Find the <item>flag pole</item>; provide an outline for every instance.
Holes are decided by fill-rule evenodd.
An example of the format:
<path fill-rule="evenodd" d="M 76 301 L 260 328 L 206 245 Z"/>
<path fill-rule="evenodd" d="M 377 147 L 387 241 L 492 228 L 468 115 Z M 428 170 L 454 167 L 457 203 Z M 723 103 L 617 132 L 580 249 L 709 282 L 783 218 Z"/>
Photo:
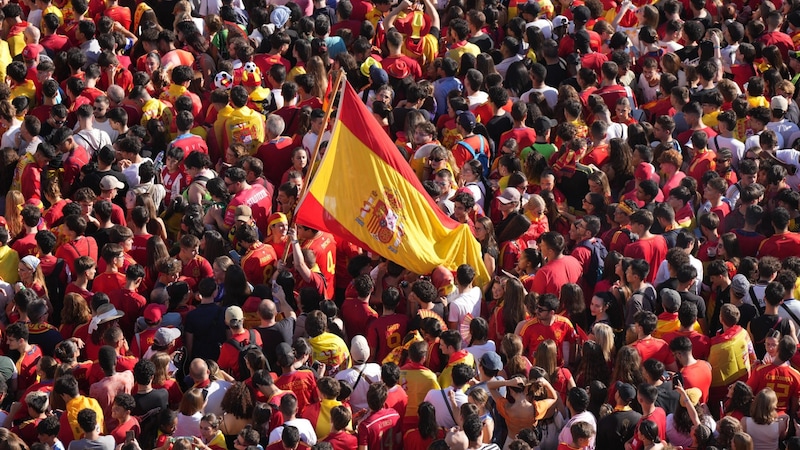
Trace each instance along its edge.
<path fill-rule="evenodd" d="M 330 93 L 328 104 L 325 109 L 325 113 L 323 121 L 322 132 L 318 135 L 312 155 L 310 155 L 307 173 L 309 177 L 313 174 L 317 161 L 325 131 L 328 127 L 336 96 L 342 90 L 343 82 L 347 79 L 344 77 L 345 71 L 340 68 L 335 75 L 334 84 L 334 88 Z M 307 194 L 310 184 L 310 180 L 304 180 L 302 188 L 295 202 L 293 213 L 289 220 L 289 229 L 295 224 L 297 213 L 297 208 L 300 204 L 300 200 Z M 285 264 L 291 246 L 286 245 L 282 259 Z"/>

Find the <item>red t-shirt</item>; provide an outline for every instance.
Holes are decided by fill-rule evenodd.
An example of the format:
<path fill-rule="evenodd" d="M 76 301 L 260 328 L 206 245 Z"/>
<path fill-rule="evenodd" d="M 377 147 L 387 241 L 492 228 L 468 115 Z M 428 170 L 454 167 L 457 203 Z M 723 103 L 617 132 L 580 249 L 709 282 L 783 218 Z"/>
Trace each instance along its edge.
<path fill-rule="evenodd" d="M 402 439 L 400 415 L 394 409 L 384 408 L 371 414 L 358 425 L 358 445 L 373 449 L 384 448 L 396 448 L 401 446 Z"/>
<path fill-rule="evenodd" d="M 739 246 L 741 255 L 744 256 L 756 256 L 761 243 L 767 238 L 765 236 L 759 233 L 746 231 L 742 229 L 736 229 L 731 231 L 737 236 L 737 242 Z"/>
<path fill-rule="evenodd" d="M 549 262 L 538 271 L 534 277 L 533 285 L 534 291 L 540 294 L 549 293 L 559 295 L 561 286 L 568 283 L 577 283 L 583 273 L 583 269 L 579 261 L 572 256 L 566 255 Z"/>
<path fill-rule="evenodd" d="M 785 232 L 787 233 L 776 234 L 768 238 L 763 241 L 758 251 L 758 257 L 766 255 L 773 256 L 781 260 L 800 254 L 800 234 L 792 232 Z"/>
<path fill-rule="evenodd" d="M 87 302 L 87 303 L 91 302 L 91 298 L 93 297 L 94 293 L 88 290 L 82 288 L 73 283 L 69 283 L 65 290 L 65 294 L 76 293 L 82 296 Z"/>
<path fill-rule="evenodd" d="M 294 148 L 292 145 L 293 141 L 290 137 L 282 136 L 265 143 L 258 149 L 256 156 L 263 161 L 269 161 L 270 163 L 264 167 L 264 174 L 265 178 L 275 185 L 278 185 L 284 172 L 292 166 L 291 157 Z"/>
<path fill-rule="evenodd" d="M 235 211 L 238 206 L 243 205 L 250 206 L 252 211 L 252 217 L 260 230 L 267 230 L 267 217 L 271 214 L 272 202 L 272 193 L 268 192 L 267 189 L 260 185 L 251 185 L 249 189 L 243 190 L 234 195 L 227 207 L 224 218 L 224 223 L 228 226 L 232 227 L 235 223 Z"/>
<path fill-rule="evenodd" d="M 239 369 L 239 351 L 232 345 L 226 342 L 220 347 L 220 356 L 218 362 L 220 369 L 224 370 L 235 378 L 239 379 L 240 372 Z M 250 330 L 244 330 L 243 332 L 231 335 L 231 338 L 238 342 L 243 346 L 244 346 L 254 343 L 259 346 L 263 346 L 260 333 L 253 331 L 254 342 L 251 342 Z"/>
<path fill-rule="evenodd" d="M 58 247 L 55 254 L 56 257 L 64 259 L 70 269 L 71 273 L 75 273 L 75 260 L 81 256 L 88 256 L 97 262 L 98 254 L 97 244 L 93 237 L 85 237 L 85 236 L 66 243 Z M 29 165 L 25 168 L 29 167 L 32 165 Z"/>
<path fill-rule="evenodd" d="M 28 352 L 25 352 L 21 359 L 17 364 L 17 368 L 19 369 L 18 380 L 18 390 L 25 391 L 30 386 L 37 382 L 36 366 L 43 355 L 41 350 L 37 345 L 33 344 Z"/>
<path fill-rule="evenodd" d="M 528 320 L 521 328 L 520 333 L 523 342 L 523 346 L 527 351 L 527 357 L 533 358 L 534 353 L 539 344 L 546 340 L 553 340 L 556 344 L 559 362 L 563 359 L 561 344 L 564 342 L 574 342 L 576 338 L 575 330 L 569 319 L 559 315 L 555 315 L 553 324 L 548 326 L 543 324 L 536 318 Z"/>
<path fill-rule="evenodd" d="M 331 444 L 334 450 L 353 450 L 357 448 L 358 444 L 358 440 L 355 435 L 342 431 L 330 433 L 323 441 Z M 283 450 L 282 446 L 281 448 L 277 450 Z"/>
<path fill-rule="evenodd" d="M 778 400 L 777 408 L 778 414 L 783 414 L 787 412 L 793 399 L 800 395 L 800 373 L 789 365 L 785 363 L 780 365 L 771 364 L 759 366 L 752 372 L 747 382 L 753 392 L 758 392 L 767 387 L 771 388 L 776 393 Z"/>
<path fill-rule="evenodd" d="M 240 264 L 249 282 L 254 285 L 267 284 L 272 276 L 278 256 L 272 246 L 261 242 L 257 242 L 251 246 L 247 252 L 242 258 Z"/>
<path fill-rule="evenodd" d="M 37 255 L 38 251 L 35 233 L 29 233 L 14 242 L 11 247 L 17 252 L 20 259 L 26 256 L 31 255 Z"/>
<path fill-rule="evenodd" d="M 395 348 L 402 344 L 402 340 L 407 331 L 409 319 L 407 315 L 400 314 L 396 314 L 378 317 L 369 324 L 367 328 L 366 338 L 371 349 L 371 361 L 381 363 L 386 356 Z"/>
<path fill-rule="evenodd" d="M 280 389 L 293 392 L 297 398 L 298 404 L 298 414 L 301 414 L 307 404 L 319 402 L 319 397 L 315 375 L 311 371 L 303 370 L 299 370 L 288 374 L 284 374 L 275 381 L 275 385 Z"/>
<path fill-rule="evenodd" d="M 640 339 L 630 345 L 636 349 L 640 356 L 642 361 L 652 358 L 660 361 L 666 365 L 672 364 L 674 361 L 674 357 L 667 343 L 661 339 L 651 337 L 646 339 Z"/>
<path fill-rule="evenodd" d="M 710 387 L 712 379 L 712 374 L 711 367 L 707 361 L 699 360 L 697 362 L 691 365 L 683 367 L 680 371 L 684 379 L 684 387 L 687 389 L 692 387 L 699 388 L 702 392 L 701 402 L 704 403 L 708 401 L 708 391 Z"/>
<path fill-rule="evenodd" d="M 519 128 L 514 128 L 501 134 L 500 140 L 497 148 L 502 148 L 506 141 L 511 138 L 515 139 L 517 142 L 519 151 L 533 144 L 536 139 L 536 132 L 531 128 L 523 126 Z"/>
<path fill-rule="evenodd" d="M 120 328 L 128 339 L 134 336 L 135 324 L 138 317 L 141 316 L 148 300 L 137 292 L 128 290 L 123 287 L 112 291 L 108 293 L 111 304 L 119 311 L 124 312 L 124 316 L 118 320 Z"/>
<path fill-rule="evenodd" d="M 147 241 L 153 236 L 150 234 L 143 234 L 141 235 L 134 235 L 131 249 L 128 253 L 138 264 L 142 265 L 146 264 L 147 260 Z"/>
<path fill-rule="evenodd" d="M 624 256 L 647 261 L 651 268 L 645 281 L 652 284 L 657 274 L 657 269 L 665 258 L 668 249 L 666 241 L 662 236 L 656 235 L 649 239 L 641 239 L 627 246 L 624 252 Z"/>
<path fill-rule="evenodd" d="M 677 330 L 666 334 L 661 338 L 669 345 L 675 338 L 683 336 L 689 338 L 692 343 L 692 353 L 695 358 L 699 360 L 707 360 L 709 354 L 710 344 L 710 339 L 709 337 L 694 330 L 688 332 Z"/>
<path fill-rule="evenodd" d="M 318 267 L 326 281 L 325 292 L 325 298 L 330 299 L 334 298 L 335 281 L 334 277 L 335 273 L 336 255 L 336 243 L 334 237 L 329 233 L 323 232 L 319 232 L 316 236 L 303 242 L 302 249 L 309 249 L 315 254 Z"/>
<path fill-rule="evenodd" d="M 367 302 L 363 302 L 357 298 L 351 298 L 345 300 L 342 305 L 340 313 L 346 329 L 350 336 L 361 335 L 366 337 L 367 333 L 367 329 L 371 322 L 378 318 L 377 312 L 371 308 Z"/>
<path fill-rule="evenodd" d="M 113 273 L 103 273 L 96 276 L 92 283 L 92 290 L 95 292 L 103 292 L 108 293 L 124 288 L 126 281 L 125 275 L 119 272 Z"/>

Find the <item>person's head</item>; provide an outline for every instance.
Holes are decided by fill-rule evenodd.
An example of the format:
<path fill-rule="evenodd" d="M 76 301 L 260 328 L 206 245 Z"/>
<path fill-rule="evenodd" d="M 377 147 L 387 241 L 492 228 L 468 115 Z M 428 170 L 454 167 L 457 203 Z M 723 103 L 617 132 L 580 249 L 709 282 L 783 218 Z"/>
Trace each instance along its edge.
<path fill-rule="evenodd" d="M 78 412 L 77 418 L 77 422 L 81 429 L 86 433 L 92 433 L 99 432 L 97 414 L 94 410 L 87 408 Z"/>
<path fill-rule="evenodd" d="M 371 411 L 378 411 L 382 409 L 385 403 L 388 396 L 388 389 L 386 385 L 382 382 L 378 382 L 370 385 L 367 394 L 367 403 Z"/>
<path fill-rule="evenodd" d="M 638 331 L 640 331 L 642 336 L 648 336 L 652 334 L 655 330 L 658 323 L 658 317 L 653 313 L 649 311 L 640 311 L 633 317 L 634 323 Z"/>

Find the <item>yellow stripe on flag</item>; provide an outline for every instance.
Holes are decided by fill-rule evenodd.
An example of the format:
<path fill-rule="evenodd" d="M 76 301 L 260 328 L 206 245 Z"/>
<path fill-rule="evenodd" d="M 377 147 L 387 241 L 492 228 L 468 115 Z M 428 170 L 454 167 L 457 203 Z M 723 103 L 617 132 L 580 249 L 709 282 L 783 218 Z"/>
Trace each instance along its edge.
<path fill-rule="evenodd" d="M 490 280 L 481 255 L 480 247 L 467 226 L 446 217 L 423 189 L 413 171 L 349 85 L 344 90 L 328 147 L 305 196 L 298 207 L 298 223 L 317 229 L 327 230 L 337 237 L 354 241 L 416 273 L 427 274 L 440 264 L 454 271 L 461 264 L 470 264 L 476 271 L 476 284 L 486 283 Z"/>

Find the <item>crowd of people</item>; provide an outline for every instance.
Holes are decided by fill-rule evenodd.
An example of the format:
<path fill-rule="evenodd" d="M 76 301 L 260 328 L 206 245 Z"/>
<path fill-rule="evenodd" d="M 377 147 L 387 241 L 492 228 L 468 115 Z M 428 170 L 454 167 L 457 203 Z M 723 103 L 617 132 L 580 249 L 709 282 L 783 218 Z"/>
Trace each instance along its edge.
<path fill-rule="evenodd" d="M 800 106 L 800 3 L 783 0 L 718 1 L 492 0 L 274 0 L 0 0 L 0 162 L 0 450 L 468 449 L 483 450 L 800 449 L 800 172 Z M 333 130 L 340 75 L 353 87 L 374 118 L 355 133 L 386 133 L 410 166 L 434 208 L 471 229 L 486 269 L 455 260 L 420 274 L 338 235 L 305 226 L 298 205 L 329 145 L 336 145 Z"/>

